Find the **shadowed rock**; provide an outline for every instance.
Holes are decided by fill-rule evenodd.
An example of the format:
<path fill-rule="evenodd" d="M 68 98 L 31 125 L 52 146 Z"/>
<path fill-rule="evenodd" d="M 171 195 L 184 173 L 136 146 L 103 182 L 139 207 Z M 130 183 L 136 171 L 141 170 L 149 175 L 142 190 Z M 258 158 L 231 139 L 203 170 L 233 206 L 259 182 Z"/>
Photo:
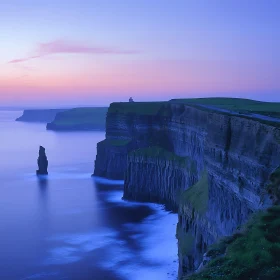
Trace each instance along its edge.
<path fill-rule="evenodd" d="M 37 175 L 47 175 L 48 173 L 47 169 L 48 167 L 48 162 L 44 147 L 40 146 L 39 152 L 39 156 L 37 161 L 38 165 L 38 169 L 39 168 L 36 172 Z"/>

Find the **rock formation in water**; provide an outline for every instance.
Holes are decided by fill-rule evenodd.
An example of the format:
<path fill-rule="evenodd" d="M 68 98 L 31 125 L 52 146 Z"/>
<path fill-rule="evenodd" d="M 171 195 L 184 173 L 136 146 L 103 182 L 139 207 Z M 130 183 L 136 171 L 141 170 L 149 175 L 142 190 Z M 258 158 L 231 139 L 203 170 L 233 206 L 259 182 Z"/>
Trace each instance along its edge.
<path fill-rule="evenodd" d="M 261 203 L 261 194 L 267 190 L 266 185 L 273 170 L 280 165 L 280 131 L 277 125 L 254 118 L 212 110 L 189 104 L 181 104 L 173 102 L 165 102 L 160 105 L 148 103 L 143 105 L 142 109 L 133 107 L 135 103 L 120 103 L 112 103 L 108 111 L 106 125 L 106 139 L 98 144 L 94 175 L 116 179 L 124 179 L 124 198 L 136 200 L 146 200 L 166 203 L 177 210 L 179 215 L 177 229 L 179 264 L 179 275 L 184 275 L 194 271 L 200 266 L 207 248 L 220 237 L 231 235 L 238 226 L 245 223 L 250 214 L 265 206 Z M 269 205 L 272 202 L 268 199 L 265 204 Z"/>
<path fill-rule="evenodd" d="M 39 151 L 39 156 L 37 161 L 38 165 L 38 169 L 39 168 L 36 172 L 37 175 L 47 175 L 48 173 L 48 162 L 44 147 L 40 146 Z"/>

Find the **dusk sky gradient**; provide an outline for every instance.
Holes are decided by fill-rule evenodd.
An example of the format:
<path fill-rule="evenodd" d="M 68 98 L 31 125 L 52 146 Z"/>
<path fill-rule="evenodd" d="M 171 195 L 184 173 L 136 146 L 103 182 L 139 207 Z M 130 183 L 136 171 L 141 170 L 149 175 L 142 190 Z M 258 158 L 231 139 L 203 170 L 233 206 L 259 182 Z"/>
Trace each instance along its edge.
<path fill-rule="evenodd" d="M 16 105 L 50 107 L 96 105 L 107 105 L 114 101 L 126 101 L 132 95 L 136 101 L 153 100 L 168 100 L 172 98 L 215 96 L 226 96 L 241 97 L 280 102 L 280 1 L 276 0 L 93 0 L 2 0 L 0 4 L 0 35 L 1 41 L 0 64 L 0 106 Z"/>

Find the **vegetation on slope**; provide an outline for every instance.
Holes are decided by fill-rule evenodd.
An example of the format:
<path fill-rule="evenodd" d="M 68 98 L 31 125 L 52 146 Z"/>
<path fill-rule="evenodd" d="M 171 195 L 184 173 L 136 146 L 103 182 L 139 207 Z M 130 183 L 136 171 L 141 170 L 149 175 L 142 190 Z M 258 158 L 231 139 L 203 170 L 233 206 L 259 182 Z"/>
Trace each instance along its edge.
<path fill-rule="evenodd" d="M 186 190 L 179 194 L 179 204 L 180 212 L 183 213 L 185 206 L 191 209 L 192 213 L 196 212 L 202 214 L 203 214 L 207 211 L 208 203 L 208 175 L 207 171 L 204 171 L 200 179 L 197 183 L 190 187 Z M 194 247 L 195 240 L 191 232 L 186 232 L 186 229 L 183 228 L 177 223 L 176 237 L 178 241 L 178 251 L 181 256 L 186 256 L 191 254 Z"/>
<path fill-rule="evenodd" d="M 202 214 L 206 212 L 208 205 L 208 175 L 206 171 L 204 171 L 201 178 L 200 179 L 196 184 L 190 187 L 181 194 L 180 205 L 183 206 L 186 204 L 191 205 L 195 211 Z"/>
<path fill-rule="evenodd" d="M 135 150 L 134 149 L 131 153 L 130 151 L 130 155 L 134 155 L 147 157 L 156 158 L 162 158 L 170 161 L 174 161 L 176 162 L 183 167 L 189 166 L 188 165 L 188 163 L 191 163 L 191 169 L 195 169 L 196 168 L 193 161 L 192 163 L 188 157 L 182 157 L 175 154 L 161 147 L 157 146 L 153 146 L 149 147 L 143 148 Z"/>
<path fill-rule="evenodd" d="M 178 241 L 178 248 L 179 254 L 181 254 L 183 256 L 189 255 L 193 249 L 195 240 L 191 233 L 187 232 L 181 228 L 177 225 L 176 236 L 176 237 Z"/>
<path fill-rule="evenodd" d="M 237 280 L 246 279 L 250 280 L 256 279 L 261 280 L 280 279 L 280 206 L 273 206 L 263 213 L 259 213 L 253 217 L 241 231 L 240 233 L 234 235 L 230 238 L 225 238 L 219 243 L 213 246 L 212 253 L 218 250 L 218 254 L 212 254 L 212 256 L 216 256 L 201 272 L 193 275 L 183 277 L 184 280 Z"/>
<path fill-rule="evenodd" d="M 99 143 L 107 145 L 107 144 L 111 146 L 126 146 L 129 142 L 130 144 L 131 140 L 125 139 L 105 139 L 99 142 Z"/>
<path fill-rule="evenodd" d="M 273 204 L 279 204 L 280 202 L 280 167 L 278 167 L 272 172 L 269 179 L 270 179 L 270 183 L 266 186 L 266 190 Z"/>
<path fill-rule="evenodd" d="M 106 120 L 106 116 L 108 109 L 107 107 L 94 107 L 90 108 L 76 108 L 65 111 L 57 114 L 53 122 L 52 122 L 47 125 L 47 129 L 60 130 L 80 130 L 78 129 L 85 130 L 95 130 L 105 129 Z"/>

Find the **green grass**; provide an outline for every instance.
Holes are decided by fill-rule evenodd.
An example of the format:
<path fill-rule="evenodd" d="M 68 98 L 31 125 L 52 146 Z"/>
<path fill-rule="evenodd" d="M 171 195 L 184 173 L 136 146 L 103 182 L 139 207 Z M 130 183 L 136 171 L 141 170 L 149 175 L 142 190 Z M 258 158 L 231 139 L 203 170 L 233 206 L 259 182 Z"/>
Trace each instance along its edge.
<path fill-rule="evenodd" d="M 178 241 L 178 246 L 179 254 L 185 256 L 190 254 L 194 246 L 194 242 L 195 240 L 193 236 L 189 233 L 186 232 L 182 229 L 177 226 L 176 237 Z"/>
<path fill-rule="evenodd" d="M 188 255 L 191 251 L 193 249 L 194 243 L 194 237 L 189 233 L 181 233 L 180 235 L 182 236 L 178 237 L 178 247 L 182 255 Z"/>
<path fill-rule="evenodd" d="M 280 184 L 280 167 L 276 168 L 271 174 L 269 179 L 271 179 L 269 180 L 275 184 Z"/>
<path fill-rule="evenodd" d="M 98 143 L 102 143 L 107 144 L 114 146 L 125 146 L 132 140 L 122 139 L 105 139 L 102 141 Z"/>
<path fill-rule="evenodd" d="M 177 156 L 177 155 L 158 146 L 150 146 L 152 147 L 148 147 L 135 150 L 131 152 L 131 154 L 138 155 L 140 155 L 152 157 L 163 157 L 170 160 L 174 160 L 178 161 L 186 159 L 183 157 Z"/>
<path fill-rule="evenodd" d="M 247 99 L 237 98 L 232 98 L 214 97 L 212 98 L 203 98 L 181 99 L 175 99 L 171 100 L 172 102 L 183 103 L 196 104 L 200 104 L 219 107 L 223 109 L 231 110 L 241 112 L 250 112 L 273 116 L 278 118 L 280 115 L 280 102 L 265 102 Z"/>
<path fill-rule="evenodd" d="M 280 122 L 272 120 L 267 120 L 259 118 L 249 114 L 258 114 L 276 118 L 280 118 L 280 103 L 272 102 L 264 102 L 247 99 L 235 98 L 199 98 L 195 99 L 177 99 L 171 100 L 171 102 L 180 103 L 188 105 L 197 108 L 201 110 L 212 112 L 217 112 L 212 108 L 201 107 L 199 104 L 212 106 L 232 111 L 236 113 L 247 114 L 247 116 L 241 115 L 237 115 L 240 117 L 246 119 L 254 120 L 267 125 L 275 127 L 280 128 Z M 219 114 L 226 115 L 232 115 L 232 112 L 227 112 L 217 111 Z"/>
<path fill-rule="evenodd" d="M 280 188 L 279 190 L 280 184 L 280 167 L 278 167 L 271 173 L 269 178 L 270 182 L 269 183 L 265 188 L 273 204 L 279 204 L 280 202 Z"/>
<path fill-rule="evenodd" d="M 170 161 L 174 161 L 178 163 L 183 167 L 187 167 L 189 162 L 191 165 L 191 169 L 193 172 L 195 168 L 196 168 L 193 162 L 190 162 L 190 159 L 187 157 L 181 157 L 171 152 L 166 150 L 161 147 L 157 146 L 150 146 L 152 147 L 143 148 L 135 150 L 131 152 L 130 151 L 130 155 L 135 155 L 147 157 L 158 158 L 162 158 Z"/>
<path fill-rule="evenodd" d="M 109 108 L 103 107 L 97 107 L 93 108 L 76 108 L 65 111 L 57 114 L 55 120 L 51 123 L 57 126 L 65 126 L 65 127 L 69 126 L 86 125 L 95 126 L 99 128 L 103 127 L 104 129 L 105 127 L 106 120 L 106 116 L 108 109 Z"/>
<path fill-rule="evenodd" d="M 219 240 L 219 242 L 214 244 L 210 246 L 207 252 L 207 256 L 213 258 L 219 257 L 224 254 L 225 254 L 227 248 L 229 244 L 230 244 L 239 236 L 240 236 L 239 234 L 235 234 L 232 236 L 224 237 Z"/>
<path fill-rule="evenodd" d="M 246 279 L 250 280 L 273 280 L 280 279 L 280 206 L 273 206 L 266 211 L 255 215 L 247 224 L 239 234 L 236 234 L 226 246 L 225 255 L 213 259 L 200 273 L 188 277 L 186 276 L 182 278 L 185 280 L 238 280 Z"/>
<path fill-rule="evenodd" d="M 215 110 L 211 108 L 204 108 L 198 105 L 200 104 L 218 107 L 222 109 L 233 111 L 237 113 L 250 114 L 260 114 L 276 118 L 280 118 L 280 103 L 274 102 L 265 102 L 247 99 L 237 98 L 214 97 L 210 98 L 200 98 L 178 99 L 173 99 L 169 101 L 165 102 L 122 102 L 112 103 L 109 108 L 108 112 L 111 113 L 136 114 L 141 115 L 152 115 L 171 116 L 172 113 L 169 106 L 162 106 L 172 103 L 178 103 L 187 104 L 191 106 L 196 107 L 202 110 L 207 111 L 214 112 Z M 240 115 L 240 117 L 255 120 L 265 124 L 270 125 L 276 127 L 280 127 L 280 123 L 272 120 L 266 120 L 255 117 L 252 115 L 244 116 Z M 231 115 L 231 113 L 225 112 L 218 112 L 221 114 Z"/>
<path fill-rule="evenodd" d="M 125 114 L 129 113 L 143 115 L 156 115 L 163 104 L 167 103 L 165 102 L 114 102 L 116 103 L 111 103 L 109 108 L 108 113 L 121 113 Z"/>
<path fill-rule="evenodd" d="M 196 212 L 198 212 L 202 214 L 206 212 L 207 211 L 208 203 L 208 197 L 209 199 L 208 192 L 208 175 L 206 171 L 204 171 L 200 179 L 197 183 L 186 190 L 181 194 L 180 202 L 180 206 L 183 206 L 184 204 L 188 204 L 192 206 Z"/>

